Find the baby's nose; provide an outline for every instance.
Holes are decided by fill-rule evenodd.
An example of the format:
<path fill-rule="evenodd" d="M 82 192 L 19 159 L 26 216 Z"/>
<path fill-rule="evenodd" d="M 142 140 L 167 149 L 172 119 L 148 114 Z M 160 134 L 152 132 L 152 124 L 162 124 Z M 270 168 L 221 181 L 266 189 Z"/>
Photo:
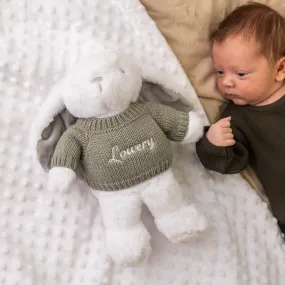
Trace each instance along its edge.
<path fill-rule="evenodd" d="M 234 85 L 234 84 L 233 80 L 229 77 L 225 77 L 222 82 L 223 86 L 226 87 L 233 87 Z"/>

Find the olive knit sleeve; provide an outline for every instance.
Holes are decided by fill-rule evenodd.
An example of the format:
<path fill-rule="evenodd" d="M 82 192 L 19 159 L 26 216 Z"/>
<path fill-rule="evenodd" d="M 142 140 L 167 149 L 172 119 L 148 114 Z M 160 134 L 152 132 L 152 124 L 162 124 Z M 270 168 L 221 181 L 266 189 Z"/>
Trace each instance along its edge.
<path fill-rule="evenodd" d="M 168 138 L 173 141 L 182 141 L 187 133 L 189 122 L 189 118 L 188 113 L 180 111 L 168 106 L 162 104 L 152 103 L 145 103 L 146 106 L 151 116 L 156 122 L 160 127 Z"/>
<path fill-rule="evenodd" d="M 51 167 L 64 167 L 72 169 L 74 172 L 77 169 L 80 159 L 82 152 L 82 147 L 86 140 L 82 131 L 80 131 L 74 127 L 71 127 L 65 131 L 58 142 L 51 162 Z"/>

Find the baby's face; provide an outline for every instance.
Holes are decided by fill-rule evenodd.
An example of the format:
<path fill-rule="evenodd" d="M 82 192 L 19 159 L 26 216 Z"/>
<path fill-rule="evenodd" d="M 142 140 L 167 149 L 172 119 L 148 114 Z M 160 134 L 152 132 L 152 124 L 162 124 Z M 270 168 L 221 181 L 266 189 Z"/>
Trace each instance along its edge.
<path fill-rule="evenodd" d="M 269 95 L 273 93 L 276 88 L 275 75 L 276 75 L 275 68 L 265 57 L 258 52 L 258 44 L 254 41 L 246 41 L 240 36 L 235 36 L 227 39 L 221 43 L 214 43 L 212 50 L 213 62 L 216 74 L 217 86 L 221 94 L 238 105 L 260 105 Z"/>

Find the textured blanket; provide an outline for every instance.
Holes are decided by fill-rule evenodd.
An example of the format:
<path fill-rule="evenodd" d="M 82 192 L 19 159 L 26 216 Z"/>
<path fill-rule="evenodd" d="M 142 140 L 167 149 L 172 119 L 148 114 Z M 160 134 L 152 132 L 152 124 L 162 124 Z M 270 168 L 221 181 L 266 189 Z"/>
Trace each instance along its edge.
<path fill-rule="evenodd" d="M 134 268 L 119 268 L 112 264 L 105 251 L 104 236 L 96 201 L 84 183 L 79 181 L 70 193 L 60 195 L 47 191 L 47 174 L 32 159 L 33 150 L 28 143 L 31 124 L 50 89 L 72 64 L 77 56 L 84 51 L 83 45 L 96 36 L 135 56 L 148 81 L 163 87 L 172 98 L 181 99 L 188 108 L 202 109 L 193 88 L 175 56 L 141 4 L 137 0 L 114 1 L 80 0 L 43 1 L 43 0 L 1 1 L 0 76 L 1 101 L 0 106 L 0 213 L 0 284 L 49 284 L 57 285 L 74 284 L 106 284 L 155 284 L 201 284 L 218 285 L 263 284 L 278 285 L 285 284 L 285 253 L 278 228 L 266 205 L 239 175 L 224 176 L 204 170 L 197 159 L 193 145 L 173 145 L 175 174 L 187 195 L 195 200 L 208 217 L 210 226 L 206 233 L 185 244 L 174 245 L 165 240 L 155 229 L 152 218 L 148 211 L 143 211 L 143 219 L 152 236 L 152 256 L 148 263 Z"/>

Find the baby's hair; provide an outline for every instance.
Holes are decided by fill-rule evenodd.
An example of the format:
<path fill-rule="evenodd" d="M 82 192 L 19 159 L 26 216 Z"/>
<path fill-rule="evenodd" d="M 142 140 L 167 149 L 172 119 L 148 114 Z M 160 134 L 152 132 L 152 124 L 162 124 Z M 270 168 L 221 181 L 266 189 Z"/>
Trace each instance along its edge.
<path fill-rule="evenodd" d="M 247 41 L 254 39 L 259 46 L 259 52 L 267 58 L 273 63 L 285 55 L 285 19 L 276 11 L 266 5 L 254 2 L 249 2 L 249 3 L 238 7 L 232 12 L 222 21 L 219 24 L 216 30 L 211 34 L 210 39 L 212 43 L 221 43 L 226 39 L 232 36 L 241 35 Z"/>

